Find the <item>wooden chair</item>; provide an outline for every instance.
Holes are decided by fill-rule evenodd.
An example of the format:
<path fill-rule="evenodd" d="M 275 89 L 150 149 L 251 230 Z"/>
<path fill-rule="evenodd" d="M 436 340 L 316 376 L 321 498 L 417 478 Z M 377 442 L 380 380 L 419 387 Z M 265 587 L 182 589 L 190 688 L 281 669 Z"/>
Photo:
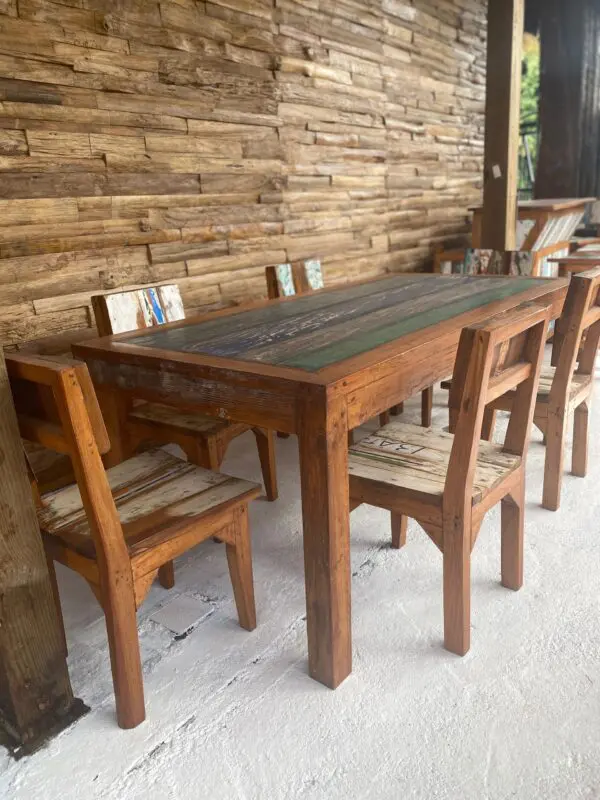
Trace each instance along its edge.
<path fill-rule="evenodd" d="M 586 272 L 572 276 L 564 308 L 559 323 L 554 345 L 553 360 L 555 366 L 543 366 L 535 404 L 534 423 L 544 434 L 546 449 L 542 506 L 550 510 L 558 510 L 560 503 L 566 430 L 572 413 L 574 419 L 572 461 L 572 475 L 583 477 L 587 475 L 589 402 L 593 387 L 593 375 L 600 334 L 600 267 Z M 492 432 L 495 412 L 499 410 L 512 411 L 516 397 L 513 391 L 496 399 L 486 410 L 484 425 Z"/>
<path fill-rule="evenodd" d="M 105 471 L 100 455 L 111 448 L 86 365 L 77 362 L 65 363 L 38 356 L 8 355 L 7 366 L 22 437 L 70 456 L 78 483 L 46 495 L 37 494 L 38 516 L 59 613 L 60 607 L 53 561 L 58 561 L 81 574 L 90 585 L 105 613 L 119 725 L 124 728 L 135 727 L 145 719 L 143 686 L 136 614 L 160 568 L 210 536 L 226 543 L 227 559 L 241 626 L 251 631 L 256 625 L 247 506 L 260 492 L 260 486 L 200 468 L 160 450 L 148 451 Z"/>
<path fill-rule="evenodd" d="M 434 255 L 434 272 L 445 274 L 476 275 L 489 274 L 544 277 L 558 277 L 558 268 L 555 262 L 555 258 L 568 255 L 569 249 L 568 242 L 559 242 L 535 251 L 527 250 L 504 251 L 476 248 L 462 248 L 450 250 L 439 249 Z"/>
<path fill-rule="evenodd" d="M 391 510 L 392 544 L 396 549 L 405 545 L 407 517 L 416 519 L 443 554 L 444 614 L 444 643 L 448 650 L 463 656 L 470 648 L 470 556 L 486 512 L 501 500 L 502 506 L 501 584 L 517 591 L 523 582 L 523 533 L 525 461 L 549 313 L 549 308 L 528 304 L 481 324 L 464 329 L 460 339 L 450 400 L 453 433 L 421 428 L 395 421 L 351 448 L 349 460 L 351 509 L 364 503 Z M 480 441 L 485 405 L 509 390 L 515 390 L 516 401 L 503 447 Z"/>
<path fill-rule="evenodd" d="M 293 296 L 319 290 L 325 288 L 320 261 L 314 259 L 272 266 L 266 267 L 266 277 L 268 297 L 274 299 Z M 428 428 L 431 424 L 433 401 L 433 387 L 429 387 L 422 391 L 421 413 L 423 426 Z M 381 426 L 387 424 L 390 418 L 390 412 L 383 412 L 379 417 Z M 398 415 L 403 409 L 402 404 L 391 408 L 391 414 Z"/>
<path fill-rule="evenodd" d="M 163 404 L 138 401 L 133 404 L 128 415 L 128 444 L 133 452 L 145 443 L 175 443 L 181 447 L 190 461 L 200 466 L 218 471 L 230 442 L 235 438 L 251 429 L 256 439 L 267 499 L 274 502 L 278 496 L 274 440 L 273 432 L 200 414 L 188 414 Z M 185 319 L 185 312 L 179 289 L 176 285 L 165 285 L 160 287 L 92 296 L 92 304 L 99 335 L 106 336 Z"/>

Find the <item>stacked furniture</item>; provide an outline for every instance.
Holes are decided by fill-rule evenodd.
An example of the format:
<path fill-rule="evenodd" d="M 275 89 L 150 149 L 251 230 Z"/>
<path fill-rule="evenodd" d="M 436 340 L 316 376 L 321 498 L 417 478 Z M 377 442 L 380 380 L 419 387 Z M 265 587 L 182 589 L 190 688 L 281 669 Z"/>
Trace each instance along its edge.
<path fill-rule="evenodd" d="M 589 204 L 594 202 L 596 198 L 569 198 L 561 199 L 523 200 L 518 203 L 516 239 L 516 250 L 535 252 L 538 271 L 533 273 L 548 277 L 553 274 L 552 268 L 547 261 L 549 256 L 561 256 L 569 253 L 569 244 L 586 213 Z M 472 247 L 479 249 L 482 245 L 483 206 L 472 207 L 473 217 Z"/>
<path fill-rule="evenodd" d="M 509 255 L 506 251 L 495 251 L 482 248 L 482 230 L 483 206 L 472 207 L 473 217 L 472 248 L 441 250 L 434 255 L 434 271 L 449 274 L 523 274 L 545 277 L 556 277 L 559 273 L 557 260 L 569 256 L 571 241 L 586 212 L 587 206 L 594 198 L 521 201 L 518 206 L 518 215 L 516 237 L 516 250 Z M 502 261 L 505 268 L 503 273 L 501 266 Z"/>

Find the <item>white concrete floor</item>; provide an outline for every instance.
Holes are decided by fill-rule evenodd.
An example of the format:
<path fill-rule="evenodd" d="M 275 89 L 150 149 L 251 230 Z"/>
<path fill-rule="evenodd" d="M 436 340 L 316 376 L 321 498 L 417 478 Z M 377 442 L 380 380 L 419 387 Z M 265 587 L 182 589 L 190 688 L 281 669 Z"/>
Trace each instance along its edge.
<path fill-rule="evenodd" d="M 499 585 L 499 510 L 489 514 L 474 551 L 472 575 L 472 650 L 462 660 L 442 649 L 442 556 L 415 523 L 410 524 L 408 546 L 402 551 L 390 550 L 387 514 L 363 506 L 352 515 L 353 673 L 335 693 L 308 679 L 307 671 L 297 445 L 294 438 L 277 441 L 281 499 L 275 504 L 257 500 L 251 510 L 259 626 L 250 634 L 237 626 L 223 547 L 209 541 L 177 563 L 177 587 L 169 594 L 156 585 L 139 615 L 148 720 L 134 731 L 120 731 L 116 724 L 103 618 L 86 584 L 64 570 L 60 578 L 70 650 L 69 663 L 74 690 L 93 710 L 39 753 L 15 763 L 0 751 L 0 797 L 12 800 L 138 799 L 347 800 L 374 798 L 567 800 L 600 797 L 600 416 L 595 415 L 591 427 L 590 475 L 584 480 L 565 475 L 562 509 L 554 514 L 540 508 L 544 448 L 535 432 L 528 464 L 525 587 L 515 594 Z M 205 615 L 184 639 L 149 617 L 183 594 L 196 601 Z M 259 474 L 252 437 L 243 437 L 231 447 L 224 469 L 255 479 Z M 446 425 L 445 393 L 436 393 L 435 422 Z M 407 404 L 406 420 L 418 419 L 417 398 Z"/>

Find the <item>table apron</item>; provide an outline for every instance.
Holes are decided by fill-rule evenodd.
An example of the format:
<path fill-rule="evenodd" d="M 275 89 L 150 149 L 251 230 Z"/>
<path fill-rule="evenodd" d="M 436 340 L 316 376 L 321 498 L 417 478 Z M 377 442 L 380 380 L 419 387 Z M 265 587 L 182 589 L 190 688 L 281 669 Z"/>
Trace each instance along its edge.
<path fill-rule="evenodd" d="M 295 432 L 296 394 L 291 386 L 288 393 L 282 388 L 277 390 L 249 385 L 241 377 L 237 380 L 224 377 L 223 380 L 199 378 L 193 376 L 140 365 L 86 359 L 93 382 L 103 388 L 112 387 L 131 397 L 168 404 L 186 411 L 204 413 L 221 418 L 291 433 Z"/>
<path fill-rule="evenodd" d="M 419 348 L 418 353 L 397 357 L 369 371 L 365 381 L 360 380 L 360 385 L 346 387 L 347 408 L 349 428 L 353 429 L 370 419 L 415 395 L 419 392 L 452 375 L 460 333 L 456 334 L 446 337 L 443 343 L 437 343 Z M 353 383 L 359 384 L 358 376 Z"/>

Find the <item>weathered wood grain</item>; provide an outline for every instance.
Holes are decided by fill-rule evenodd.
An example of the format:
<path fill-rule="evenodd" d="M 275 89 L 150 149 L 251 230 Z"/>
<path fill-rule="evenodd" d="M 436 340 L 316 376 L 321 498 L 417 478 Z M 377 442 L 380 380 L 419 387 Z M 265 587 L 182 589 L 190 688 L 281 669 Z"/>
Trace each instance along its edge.
<path fill-rule="evenodd" d="M 484 0 L 423 0 L 418 7 L 394 0 L 302 4 L 291 0 L 219 0 L 204 2 L 81 1 L 25 0 L 0 5 L 0 226 L 7 229 L 0 242 L 0 309 L 9 320 L 13 304 L 32 298 L 31 326 L 4 324 L 10 343 L 61 330 L 57 310 L 79 311 L 81 326 L 90 326 L 88 290 L 128 286 L 181 277 L 184 303 L 191 308 L 242 302 L 265 295 L 257 275 L 268 265 L 301 259 L 320 258 L 328 285 L 384 273 L 425 268 L 438 244 L 462 245 L 467 229 L 467 207 L 481 201 L 486 21 Z M 106 283 L 98 274 L 94 259 L 130 248 L 145 258 L 134 270 L 113 269 Z M 44 287 L 37 277 L 13 277 L 14 258 L 47 256 L 53 272 Z M 71 259 L 80 254 L 90 275 L 69 288 Z M 178 272 L 158 273 L 157 264 L 179 264 Z M 62 330 L 72 328 L 76 316 L 66 315 Z M 208 289 L 204 276 L 219 273 Z"/>
<path fill-rule="evenodd" d="M 448 277 L 433 281 L 428 277 L 390 278 L 328 292 L 306 295 L 291 303 L 271 305 L 233 317 L 228 317 L 166 330 L 158 330 L 135 337 L 131 343 L 144 347 L 261 362 L 315 371 L 368 351 L 406 335 L 454 318 L 469 311 L 521 293 L 544 282 L 534 279 Z"/>

